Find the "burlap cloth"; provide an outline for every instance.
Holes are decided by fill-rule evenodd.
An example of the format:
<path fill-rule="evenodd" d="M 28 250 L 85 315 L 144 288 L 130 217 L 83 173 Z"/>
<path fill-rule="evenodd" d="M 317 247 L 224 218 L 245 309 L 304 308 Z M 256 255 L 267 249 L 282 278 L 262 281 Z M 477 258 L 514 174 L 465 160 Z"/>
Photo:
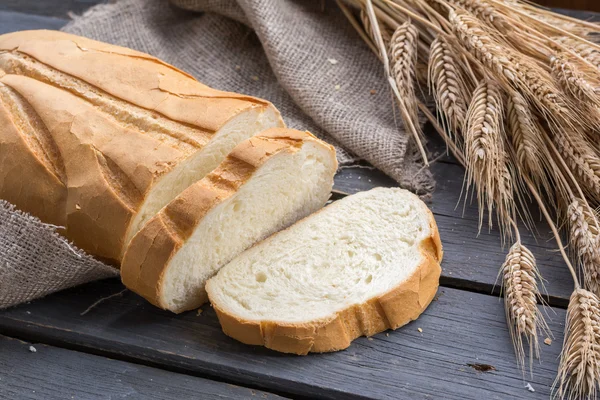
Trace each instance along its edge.
<path fill-rule="evenodd" d="M 336 146 L 339 160 L 343 166 L 363 158 L 395 179 L 403 187 L 420 194 L 429 194 L 434 188 L 429 170 L 423 168 L 415 148 L 394 114 L 391 93 L 384 78 L 381 63 L 361 40 L 334 2 L 310 0 L 172 0 L 172 4 L 165 0 L 123 0 L 110 4 L 97 5 L 80 17 L 76 17 L 63 29 L 68 32 L 150 53 L 193 75 L 202 82 L 217 89 L 245 93 L 270 100 L 281 112 L 288 126 L 313 132 Z M 115 271 L 77 250 L 54 232 L 54 228 L 16 211 L 7 203 L 0 202 L 0 308 L 30 300 L 61 289 L 104 277 L 116 275 Z"/>

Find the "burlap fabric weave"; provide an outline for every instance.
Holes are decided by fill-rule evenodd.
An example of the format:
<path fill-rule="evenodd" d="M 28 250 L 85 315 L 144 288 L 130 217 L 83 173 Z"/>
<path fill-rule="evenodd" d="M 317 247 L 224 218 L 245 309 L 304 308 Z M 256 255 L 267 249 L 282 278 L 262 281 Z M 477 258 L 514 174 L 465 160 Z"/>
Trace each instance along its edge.
<path fill-rule="evenodd" d="M 193 75 L 202 82 L 217 89 L 239 92 L 268 99 L 280 110 L 288 126 L 310 131 L 335 145 L 341 165 L 364 159 L 396 180 L 401 186 L 420 194 L 428 194 L 434 187 L 429 170 L 423 168 L 413 145 L 394 112 L 391 94 L 383 75 L 381 63 L 361 40 L 333 1 L 299 0 L 172 0 L 123 0 L 96 6 L 67 25 L 64 31 L 150 53 Z M 112 274 L 111 270 L 91 258 L 73 250 L 65 241 L 49 233 L 53 230 L 1 203 L 0 225 L 0 308 L 41 296 L 64 288 Z"/>
<path fill-rule="evenodd" d="M 43 223 L 36 218 L 20 212 L 7 202 L 0 200 L 0 308 L 17 304 L 66 288 L 94 280 L 118 275 L 117 270 L 102 263 L 74 247 L 65 239 L 55 232 L 55 227 Z"/>

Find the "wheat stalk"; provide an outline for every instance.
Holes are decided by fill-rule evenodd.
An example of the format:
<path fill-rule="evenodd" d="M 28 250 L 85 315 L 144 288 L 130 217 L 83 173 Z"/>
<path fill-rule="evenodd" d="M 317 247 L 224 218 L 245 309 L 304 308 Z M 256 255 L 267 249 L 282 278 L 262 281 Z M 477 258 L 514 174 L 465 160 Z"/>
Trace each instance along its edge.
<path fill-rule="evenodd" d="M 557 377 L 553 386 L 553 392 L 558 385 L 554 397 L 574 399 L 586 397 L 595 399 L 597 387 L 600 379 L 600 366 L 598 362 L 600 358 L 600 305 L 597 297 L 593 293 L 581 288 L 576 272 L 566 254 L 559 234 L 539 194 L 529 179 L 525 178 L 526 183 L 537 202 L 553 233 L 559 249 L 572 276 L 575 288 L 568 306 L 563 347 Z"/>
<path fill-rule="evenodd" d="M 369 18 L 365 9 L 361 9 L 360 14 L 360 18 L 363 28 L 373 43 L 375 43 L 374 31 L 373 30 Z M 388 48 L 390 42 L 392 33 L 390 31 L 387 27 L 379 23 L 379 27 L 383 41 Z"/>
<path fill-rule="evenodd" d="M 535 29 L 548 34 L 553 35 L 560 34 L 560 31 L 565 31 L 574 36 L 578 36 L 582 38 L 590 37 L 591 34 L 600 32 L 600 26 L 592 23 L 576 19 L 535 7 L 525 2 L 519 1 L 509 1 L 503 0 L 502 4 L 493 0 L 491 1 L 497 6 L 504 6 L 511 11 L 518 13 L 522 16 L 526 16 L 530 19 L 525 23 L 537 22 Z"/>
<path fill-rule="evenodd" d="M 586 290 L 579 288 L 572 293 L 567 311 L 565 335 L 558 374 L 555 384 L 558 388 L 556 394 L 561 398 L 567 397 L 571 399 L 589 398 L 594 400 L 597 396 L 597 389 L 600 379 L 600 301 L 596 295 Z"/>
<path fill-rule="evenodd" d="M 414 124 L 409 111 L 405 105 L 405 101 L 401 95 L 391 71 L 387 48 L 384 42 L 379 28 L 379 24 L 373 4 L 373 0 L 365 0 L 365 8 L 371 26 L 376 47 L 378 51 L 383 64 L 385 73 L 395 98 L 398 104 L 405 126 L 411 132 L 425 165 L 429 165 L 426 152 L 419 133 L 420 126 Z"/>

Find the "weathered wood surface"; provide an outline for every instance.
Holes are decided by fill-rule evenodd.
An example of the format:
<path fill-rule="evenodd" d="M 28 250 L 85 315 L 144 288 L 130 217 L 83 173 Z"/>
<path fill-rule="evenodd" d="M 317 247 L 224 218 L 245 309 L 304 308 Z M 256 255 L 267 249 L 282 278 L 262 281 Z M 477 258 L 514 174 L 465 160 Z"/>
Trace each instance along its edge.
<path fill-rule="evenodd" d="M 22 30 L 41 29 L 59 29 L 67 23 L 67 20 L 63 18 L 50 17 L 27 14 L 19 12 L 7 11 L 0 11 L 0 35 L 1 34 Z M 4 5 L 0 5 L 0 10 L 4 7 Z"/>
<path fill-rule="evenodd" d="M 7 399 L 51 400 L 56 399 L 83 399 L 87 400 L 104 399 L 204 399 L 208 398 L 231 399 L 283 399 L 281 397 L 270 393 L 171 372 L 149 367 L 35 343 L 28 343 L 0 335 L 0 398 Z"/>
<path fill-rule="evenodd" d="M 81 14 L 92 6 L 99 3 L 106 2 L 105 0 L 2 0 L 0 3 L 0 10 L 5 11 L 16 11 L 32 15 L 49 16 L 63 18 L 67 18 L 69 13 Z"/>
<path fill-rule="evenodd" d="M 193 312 L 177 315 L 156 309 L 132 292 L 105 301 L 83 316 L 79 314 L 99 298 L 121 291 L 123 286 L 115 279 L 93 283 L 53 295 L 41 300 L 0 312 L 0 334 L 62 346 L 106 356 L 161 366 L 173 370 L 247 386 L 255 387 L 294 397 L 351 399 L 356 398 L 400 399 L 547 399 L 556 372 L 565 312 L 559 309 L 548 310 L 553 319 L 550 325 L 555 338 L 551 346 L 542 345 L 542 364 L 535 364 L 535 377 L 524 380 L 516 366 L 505 321 L 503 303 L 496 297 L 442 287 L 437 299 L 419 319 L 396 331 L 379 334 L 370 339 L 360 338 L 347 350 L 335 353 L 302 357 L 281 354 L 259 347 L 246 346 L 227 337 L 222 333 L 213 310 L 205 305 L 200 316 Z M 467 364 L 490 364 L 497 370 L 486 373 L 477 372 Z M 525 388 L 525 382 L 530 382 L 537 392 L 531 393 Z"/>

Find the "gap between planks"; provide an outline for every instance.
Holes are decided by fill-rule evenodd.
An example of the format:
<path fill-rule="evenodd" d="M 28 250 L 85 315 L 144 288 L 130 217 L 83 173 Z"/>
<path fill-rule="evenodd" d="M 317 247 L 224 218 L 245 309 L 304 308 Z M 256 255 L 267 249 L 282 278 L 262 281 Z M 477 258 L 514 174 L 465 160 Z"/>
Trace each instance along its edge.
<path fill-rule="evenodd" d="M 98 356 L 104 358 L 128 363 L 193 377 L 230 385 L 238 386 L 262 392 L 266 391 L 281 398 L 291 398 L 303 400 L 309 400 L 310 397 L 299 396 L 291 393 L 271 389 L 267 389 L 263 386 L 254 385 L 250 382 L 241 383 L 237 380 L 232 380 L 226 379 L 216 374 L 202 373 L 188 369 L 141 358 L 139 356 L 129 355 L 122 352 L 103 349 L 75 341 L 71 341 L 63 339 L 59 339 L 46 335 L 34 331 L 36 330 L 26 331 L 2 327 L 0 330 L 0 338 L 3 336 L 7 338 L 29 343 L 34 346 L 39 345 L 54 347 L 54 348 L 77 352 L 86 355 Z M 35 326 L 24 321 L 21 322 L 30 327 Z M 142 353 L 145 349 L 141 348 Z"/>
<path fill-rule="evenodd" d="M 452 399 L 467 398 L 473 400 L 489 395 L 493 398 L 514 398 L 527 393 L 522 384 L 522 377 L 515 365 L 505 320 L 502 302 L 488 296 L 452 289 L 441 288 L 435 300 L 419 319 L 394 332 L 381 333 L 369 339 L 360 337 L 346 351 L 303 357 L 284 355 L 260 347 L 244 345 L 224 336 L 212 309 L 205 307 L 201 317 L 194 312 L 175 315 L 155 308 L 133 293 L 107 301 L 84 317 L 79 317 L 80 311 L 99 298 L 123 289 L 115 278 L 60 292 L 45 299 L 0 312 L 0 333 L 30 341 L 35 341 L 188 374 L 292 396 L 335 398 L 386 397 L 403 394 L 400 398 L 437 398 L 442 392 Z M 536 368 L 536 377 L 526 379 L 538 389 L 535 398 L 546 398 L 555 375 L 560 346 L 544 347 L 542 364 Z M 564 310 L 548 309 L 552 316 L 549 322 L 557 344 L 562 341 Z M 469 368 L 468 363 L 493 364 L 498 370 L 492 374 L 479 374 Z M 429 381 L 432 370 L 439 379 L 435 382 Z M 462 384 L 451 388 L 447 386 L 458 379 Z M 450 331 L 457 340 L 448 341 Z"/>
<path fill-rule="evenodd" d="M 0 368 L 3 372 L 0 382 L 0 392 L 11 398 L 55 399 L 68 397 L 90 399 L 119 398 L 156 398 L 165 399 L 188 398 L 253 399 L 281 399 L 278 395 L 237 385 L 232 385 L 155 368 L 75 351 L 39 343 L 33 343 L 0 335 Z"/>

